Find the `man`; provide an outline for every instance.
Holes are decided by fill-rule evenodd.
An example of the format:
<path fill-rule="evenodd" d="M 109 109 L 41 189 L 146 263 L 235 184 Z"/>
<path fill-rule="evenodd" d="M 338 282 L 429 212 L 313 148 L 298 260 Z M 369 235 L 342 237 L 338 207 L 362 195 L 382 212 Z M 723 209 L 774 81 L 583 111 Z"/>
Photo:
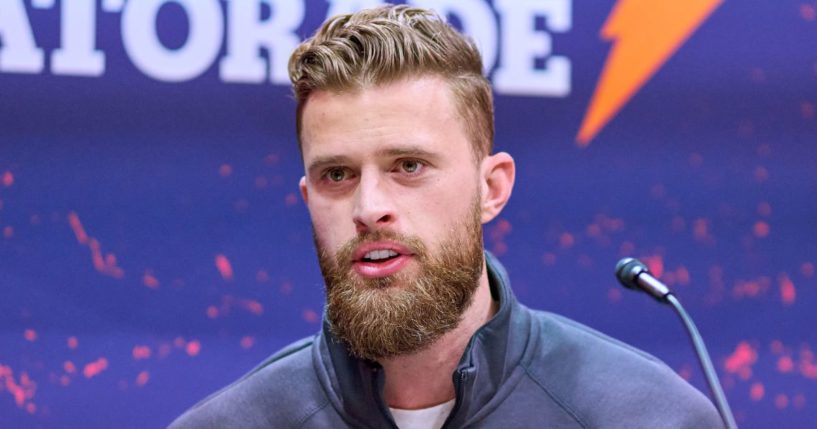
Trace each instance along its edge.
<path fill-rule="evenodd" d="M 497 260 L 483 250 L 482 225 L 496 217 L 509 199 L 514 180 L 514 161 L 507 153 L 492 153 L 493 113 L 491 90 L 475 46 L 429 11 L 401 6 L 388 6 L 333 18 L 293 53 L 289 65 L 297 102 L 297 129 L 305 170 L 299 186 L 311 216 L 320 265 L 328 294 L 323 331 L 283 349 L 239 380 L 199 403 L 173 423 L 172 427 L 415 428 L 463 427 L 634 428 L 705 428 L 721 426 L 713 405 L 657 359 L 563 317 L 527 309 L 514 299 L 506 273 Z"/>

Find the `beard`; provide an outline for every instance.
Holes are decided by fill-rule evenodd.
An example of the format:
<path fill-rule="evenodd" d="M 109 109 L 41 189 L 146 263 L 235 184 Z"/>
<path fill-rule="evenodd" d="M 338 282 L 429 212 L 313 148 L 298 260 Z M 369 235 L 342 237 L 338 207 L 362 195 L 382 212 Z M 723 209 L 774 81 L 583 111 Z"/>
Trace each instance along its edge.
<path fill-rule="evenodd" d="M 382 230 L 361 234 L 342 246 L 332 257 L 315 237 L 321 271 L 325 280 L 327 296 L 327 318 L 331 332 L 345 342 L 351 354 L 359 358 L 373 360 L 411 354 L 423 350 L 458 325 L 464 312 L 470 305 L 483 269 L 483 246 L 479 199 L 476 199 L 466 220 L 454 226 L 433 254 L 419 238 Z M 413 271 L 406 267 L 393 275 L 371 279 L 363 278 L 352 270 L 352 253 L 360 244 L 374 241 L 388 241 L 398 243 L 410 249 L 418 269 Z"/>

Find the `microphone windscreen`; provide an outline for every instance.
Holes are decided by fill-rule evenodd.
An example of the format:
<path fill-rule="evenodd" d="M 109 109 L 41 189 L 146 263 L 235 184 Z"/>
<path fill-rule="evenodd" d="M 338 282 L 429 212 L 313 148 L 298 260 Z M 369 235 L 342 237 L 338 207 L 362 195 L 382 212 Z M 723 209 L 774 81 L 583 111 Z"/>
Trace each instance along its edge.
<path fill-rule="evenodd" d="M 615 274 L 620 283 L 624 286 L 631 289 L 638 289 L 636 282 L 637 277 L 644 272 L 649 272 L 647 266 L 637 259 L 633 258 L 622 258 L 616 265 Z"/>

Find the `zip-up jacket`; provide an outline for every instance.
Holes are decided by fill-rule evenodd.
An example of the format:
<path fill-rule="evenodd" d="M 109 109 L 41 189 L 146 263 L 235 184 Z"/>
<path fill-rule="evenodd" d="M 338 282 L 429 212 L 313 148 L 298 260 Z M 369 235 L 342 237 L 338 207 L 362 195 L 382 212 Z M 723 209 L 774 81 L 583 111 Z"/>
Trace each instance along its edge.
<path fill-rule="evenodd" d="M 708 399 L 657 358 L 569 319 L 551 313 L 532 310 L 518 303 L 513 294 L 505 270 L 491 254 L 485 252 L 492 297 L 500 302 L 496 315 L 473 335 L 452 377 L 456 394 L 455 405 L 445 424 L 444 428 L 686 428 L 695 429 L 724 427 L 715 409 Z M 276 353 L 240 379 L 201 401 L 171 424 L 170 428 L 396 428 L 382 394 L 385 381 L 384 370 L 375 362 L 357 359 L 349 354 L 343 342 L 332 335 L 325 322 L 322 331 L 314 336 L 299 341 Z"/>

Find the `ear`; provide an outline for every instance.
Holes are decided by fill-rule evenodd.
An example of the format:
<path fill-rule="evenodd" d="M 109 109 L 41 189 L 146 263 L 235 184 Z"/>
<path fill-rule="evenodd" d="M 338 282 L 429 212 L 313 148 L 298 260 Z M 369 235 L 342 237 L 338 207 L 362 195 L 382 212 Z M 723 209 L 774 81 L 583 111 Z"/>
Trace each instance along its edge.
<path fill-rule="evenodd" d="M 515 163 L 512 157 L 503 151 L 484 158 L 481 164 L 481 218 L 483 225 L 496 217 L 503 209 L 511 195 L 515 177 Z"/>
<path fill-rule="evenodd" d="M 305 204 L 308 204 L 308 190 L 307 188 L 305 176 L 302 176 L 299 182 L 299 188 L 303 199 Z"/>

